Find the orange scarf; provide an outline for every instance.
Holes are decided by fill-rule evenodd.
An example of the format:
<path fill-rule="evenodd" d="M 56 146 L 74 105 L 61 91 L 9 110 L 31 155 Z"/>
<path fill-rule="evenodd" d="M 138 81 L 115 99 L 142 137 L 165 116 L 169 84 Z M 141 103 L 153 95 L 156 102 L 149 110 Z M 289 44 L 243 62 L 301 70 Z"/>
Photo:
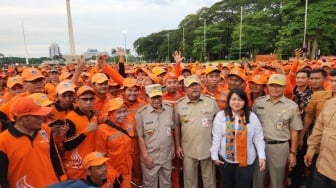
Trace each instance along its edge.
<path fill-rule="evenodd" d="M 227 116 L 226 117 L 226 136 L 225 134 L 226 140 L 226 159 L 233 161 L 235 161 L 235 153 L 237 153 L 237 160 L 239 164 L 239 167 L 246 167 L 247 165 L 247 129 L 245 116 L 243 113 L 239 118 L 238 122 L 238 126 L 236 130 L 235 121 L 235 117 L 231 118 Z"/>

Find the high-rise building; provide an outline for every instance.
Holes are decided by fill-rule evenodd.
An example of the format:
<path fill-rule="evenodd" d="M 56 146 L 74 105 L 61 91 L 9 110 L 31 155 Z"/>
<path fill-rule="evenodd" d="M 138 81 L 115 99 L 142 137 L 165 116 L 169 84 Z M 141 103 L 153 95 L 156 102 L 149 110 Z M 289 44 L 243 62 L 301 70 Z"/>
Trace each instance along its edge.
<path fill-rule="evenodd" d="M 60 56 L 61 54 L 59 45 L 56 43 L 52 43 L 50 47 L 49 48 L 49 54 L 50 58 L 54 58 L 54 56 Z"/>
<path fill-rule="evenodd" d="M 84 54 L 85 58 L 87 58 L 88 59 L 93 57 L 94 55 L 95 57 L 98 51 L 97 49 L 88 49 Z"/>

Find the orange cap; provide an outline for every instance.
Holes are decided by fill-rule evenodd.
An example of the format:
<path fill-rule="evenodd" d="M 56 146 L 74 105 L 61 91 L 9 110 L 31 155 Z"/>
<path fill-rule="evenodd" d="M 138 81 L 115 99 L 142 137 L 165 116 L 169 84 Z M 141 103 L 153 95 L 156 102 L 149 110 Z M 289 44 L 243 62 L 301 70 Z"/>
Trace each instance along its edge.
<path fill-rule="evenodd" d="M 21 77 L 21 76 L 16 75 L 18 76 L 9 77 L 7 81 L 7 86 L 8 88 L 12 88 L 14 85 L 18 84 L 23 85 L 23 81 Z"/>
<path fill-rule="evenodd" d="M 264 85 L 262 84 L 267 84 L 267 77 L 264 75 L 254 75 L 250 81 L 248 82 L 255 82 L 253 83 Z"/>
<path fill-rule="evenodd" d="M 51 107 L 43 107 L 37 100 L 27 96 L 24 96 L 17 98 L 10 107 L 10 111 L 16 118 L 29 115 L 41 116 L 45 116 L 51 113 L 52 109 Z"/>
<path fill-rule="evenodd" d="M 99 83 L 99 84 L 109 80 L 107 76 L 105 75 L 107 74 L 101 73 L 98 73 L 94 74 L 91 78 L 91 83 Z"/>
<path fill-rule="evenodd" d="M 83 161 L 83 165 L 87 170 L 90 167 L 94 166 L 98 166 L 103 164 L 108 160 L 111 158 L 106 158 L 102 153 L 96 152 L 92 152 L 90 153 L 84 157 Z"/>
<path fill-rule="evenodd" d="M 108 110 L 106 111 L 109 112 L 116 110 L 120 108 L 124 105 L 124 102 L 122 98 L 119 97 L 115 98 L 114 98 L 108 101 L 107 104 L 107 108 L 104 108 Z"/>
<path fill-rule="evenodd" d="M 92 92 L 94 95 L 95 93 L 94 89 L 88 86 L 83 86 L 79 88 L 77 92 L 77 97 L 78 97 L 87 92 Z"/>
<path fill-rule="evenodd" d="M 65 80 L 61 82 L 56 86 L 56 93 L 61 95 L 62 94 L 68 91 L 72 91 L 71 92 L 75 93 L 75 86 L 71 80 Z"/>
<path fill-rule="evenodd" d="M 21 76 L 23 77 L 21 78 L 25 81 L 31 81 L 35 80 L 39 78 L 44 78 L 44 77 L 40 71 L 38 69 L 34 68 L 26 68 L 28 69 L 24 69 Z"/>
<path fill-rule="evenodd" d="M 165 75 L 164 80 L 164 84 L 166 80 L 169 79 L 176 79 L 177 81 L 178 77 L 177 74 L 174 72 L 169 72 Z"/>
<path fill-rule="evenodd" d="M 40 103 L 42 105 L 40 106 L 44 106 L 46 107 L 54 103 L 53 101 L 49 100 L 49 99 L 46 94 L 42 93 L 35 93 L 31 94 L 28 96 L 34 99 Z"/>
<path fill-rule="evenodd" d="M 70 78 L 72 75 L 72 74 L 66 71 L 64 71 L 64 73 L 63 71 L 59 77 L 59 81 L 63 81 Z"/>
<path fill-rule="evenodd" d="M 123 81 L 123 84 L 122 89 L 124 89 L 126 87 L 134 87 L 135 86 L 140 87 L 139 84 L 138 84 L 136 79 L 129 78 L 125 78 Z"/>
<path fill-rule="evenodd" d="M 213 72 L 215 72 L 215 71 L 220 73 L 221 72 L 217 67 L 211 66 L 207 66 L 209 67 L 206 67 L 205 71 L 205 75 L 207 75 Z"/>
<path fill-rule="evenodd" d="M 228 76 L 235 75 L 233 76 L 238 76 L 240 78 L 245 81 L 246 79 L 246 77 L 242 69 L 238 68 L 235 68 L 231 69 L 231 70 L 228 75 Z"/>
<path fill-rule="evenodd" d="M 113 79 L 111 79 L 108 81 L 108 85 L 111 86 L 119 86 L 118 82 L 117 84 Z"/>

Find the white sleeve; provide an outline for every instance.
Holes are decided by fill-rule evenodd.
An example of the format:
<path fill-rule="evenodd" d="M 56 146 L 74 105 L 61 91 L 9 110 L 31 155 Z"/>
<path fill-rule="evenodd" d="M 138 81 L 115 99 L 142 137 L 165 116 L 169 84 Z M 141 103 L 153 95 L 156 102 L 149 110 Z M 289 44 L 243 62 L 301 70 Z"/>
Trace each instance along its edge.
<path fill-rule="evenodd" d="M 265 144 L 263 132 L 263 129 L 259 120 L 257 116 L 252 112 L 251 111 L 250 121 L 253 126 L 254 126 L 253 141 L 254 144 L 257 151 L 258 157 L 261 159 L 266 159 L 265 152 Z"/>
<path fill-rule="evenodd" d="M 212 145 L 210 149 L 211 155 L 211 159 L 214 160 L 218 160 L 218 155 L 220 151 L 220 146 L 224 135 L 225 119 L 225 115 L 224 111 L 219 111 L 216 115 L 213 123 L 212 134 Z"/>

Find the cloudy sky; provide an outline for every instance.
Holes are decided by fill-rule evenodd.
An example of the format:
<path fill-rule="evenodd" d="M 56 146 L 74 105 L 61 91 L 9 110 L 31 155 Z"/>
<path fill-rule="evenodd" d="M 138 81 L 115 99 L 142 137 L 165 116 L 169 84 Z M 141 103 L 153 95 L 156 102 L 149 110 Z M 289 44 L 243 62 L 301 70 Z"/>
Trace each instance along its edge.
<path fill-rule="evenodd" d="M 220 0 L 89 0 L 71 0 L 71 10 L 74 33 L 76 52 L 78 54 L 82 54 L 89 48 L 97 49 L 100 51 L 110 51 L 111 48 L 120 47 L 124 47 L 124 39 L 123 30 L 126 37 L 126 41 L 127 48 L 133 49 L 133 43 L 137 38 L 166 29 L 176 29 L 180 21 L 188 14 L 194 13 L 202 7 L 206 6 L 208 7 Z M 54 42 L 58 43 L 61 49 L 62 54 L 69 54 L 69 45 L 66 8 L 66 0 L 1 0 L 0 13 L 0 52 L 7 56 L 25 56 L 22 22 L 23 21 L 29 57 L 44 57 L 48 56 L 48 47 Z"/>

